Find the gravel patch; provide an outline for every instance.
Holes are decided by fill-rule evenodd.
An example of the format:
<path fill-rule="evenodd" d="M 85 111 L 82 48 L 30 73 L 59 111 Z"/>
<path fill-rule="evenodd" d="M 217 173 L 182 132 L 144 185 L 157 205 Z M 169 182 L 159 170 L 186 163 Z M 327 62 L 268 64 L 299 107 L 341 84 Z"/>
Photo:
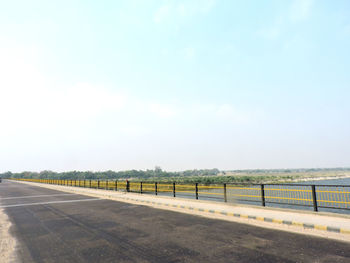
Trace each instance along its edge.
<path fill-rule="evenodd" d="M 0 208 L 0 262 L 18 262 L 16 259 L 15 254 L 16 242 L 15 238 L 11 236 L 10 231 L 11 223 L 8 217 L 2 208 L 1 210 Z"/>

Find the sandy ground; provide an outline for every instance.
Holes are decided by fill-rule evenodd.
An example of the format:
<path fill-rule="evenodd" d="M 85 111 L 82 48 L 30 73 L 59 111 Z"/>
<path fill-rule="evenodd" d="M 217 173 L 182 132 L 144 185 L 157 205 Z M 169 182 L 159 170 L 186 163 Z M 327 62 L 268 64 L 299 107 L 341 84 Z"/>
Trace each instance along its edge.
<path fill-rule="evenodd" d="M 15 254 L 16 242 L 15 238 L 12 237 L 9 231 L 11 224 L 8 217 L 3 210 L 4 209 L 0 209 L 0 262 L 16 262 Z"/>
<path fill-rule="evenodd" d="M 316 177 L 303 178 L 299 179 L 286 180 L 284 181 L 293 182 L 300 182 L 315 181 L 326 180 L 330 180 L 341 179 L 350 178 L 350 175 L 343 175 L 341 176 L 332 176 Z"/>
<path fill-rule="evenodd" d="M 205 201 L 168 197 L 148 195 L 144 194 L 130 193 L 92 189 L 86 188 L 52 185 L 26 182 L 19 182 L 23 183 L 71 193 L 81 194 L 90 196 L 142 205 L 150 206 L 156 208 L 175 211 L 210 218 L 249 224 L 262 227 L 303 234 L 350 242 L 350 234 L 335 233 L 322 230 L 305 228 L 300 226 L 283 224 L 261 221 L 253 219 L 224 215 L 219 213 L 210 213 L 203 211 L 184 209 L 187 207 L 194 207 L 200 209 L 224 211 L 231 213 L 237 213 L 245 215 L 253 215 L 259 217 L 268 217 L 281 220 L 289 220 L 304 223 L 310 223 L 350 229 L 350 217 L 345 215 L 314 213 L 299 211 L 289 211 L 285 209 L 275 209 L 245 206 Z M 173 207 L 168 205 L 184 206 L 182 207 Z"/>

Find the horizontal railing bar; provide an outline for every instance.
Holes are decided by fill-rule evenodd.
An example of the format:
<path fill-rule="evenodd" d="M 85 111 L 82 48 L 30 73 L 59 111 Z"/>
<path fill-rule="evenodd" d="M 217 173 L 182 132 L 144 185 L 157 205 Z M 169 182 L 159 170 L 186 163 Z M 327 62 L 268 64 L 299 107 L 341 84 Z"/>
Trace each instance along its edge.
<path fill-rule="evenodd" d="M 286 203 L 276 202 L 270 201 L 266 201 L 266 203 L 273 204 L 287 205 L 292 206 L 300 206 L 307 207 L 311 207 L 314 205 L 310 204 L 311 205 L 304 204 L 292 203 L 294 204 Z M 317 206 L 320 207 L 322 206 Z"/>

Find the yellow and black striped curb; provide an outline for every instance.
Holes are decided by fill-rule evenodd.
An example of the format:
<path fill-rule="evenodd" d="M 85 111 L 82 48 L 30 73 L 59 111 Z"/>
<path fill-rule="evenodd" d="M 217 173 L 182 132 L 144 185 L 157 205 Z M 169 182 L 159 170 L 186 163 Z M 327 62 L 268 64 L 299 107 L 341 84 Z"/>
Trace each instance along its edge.
<path fill-rule="evenodd" d="M 266 217 L 262 217 L 242 214 L 216 210 L 212 209 L 205 209 L 182 205 L 178 205 L 159 202 L 138 199 L 126 197 L 117 197 L 123 199 L 130 201 L 135 201 L 137 202 L 174 208 L 180 208 L 188 210 L 217 214 L 233 217 L 256 220 L 266 222 L 286 225 L 290 225 L 304 228 L 309 229 L 314 229 L 331 232 L 336 233 L 346 234 L 350 234 L 350 230 L 348 229 L 341 228 L 323 225 L 312 224 L 308 223 L 304 223 L 286 220 L 277 219 Z"/>

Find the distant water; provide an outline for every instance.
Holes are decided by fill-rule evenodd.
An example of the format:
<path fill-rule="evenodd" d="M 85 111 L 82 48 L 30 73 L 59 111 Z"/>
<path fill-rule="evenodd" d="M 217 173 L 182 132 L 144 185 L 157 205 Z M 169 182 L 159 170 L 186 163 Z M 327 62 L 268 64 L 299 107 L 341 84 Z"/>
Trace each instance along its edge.
<path fill-rule="evenodd" d="M 343 178 L 341 179 L 337 179 L 319 180 L 315 180 L 303 182 L 296 183 L 296 184 L 300 184 L 313 185 L 311 184 L 318 185 L 335 185 L 346 186 L 350 186 L 350 178 Z M 329 212 L 345 214 L 350 214 L 350 210 L 342 209 L 335 209 L 323 208 L 319 208 L 319 211 Z M 336 190 L 332 188 L 334 187 L 329 187 L 330 190 Z"/>
<path fill-rule="evenodd" d="M 324 185 L 349 185 L 350 187 L 350 178 L 344 178 L 340 179 L 336 179 L 322 180 L 318 180 L 302 182 L 296 183 L 299 184 L 307 184 Z"/>

